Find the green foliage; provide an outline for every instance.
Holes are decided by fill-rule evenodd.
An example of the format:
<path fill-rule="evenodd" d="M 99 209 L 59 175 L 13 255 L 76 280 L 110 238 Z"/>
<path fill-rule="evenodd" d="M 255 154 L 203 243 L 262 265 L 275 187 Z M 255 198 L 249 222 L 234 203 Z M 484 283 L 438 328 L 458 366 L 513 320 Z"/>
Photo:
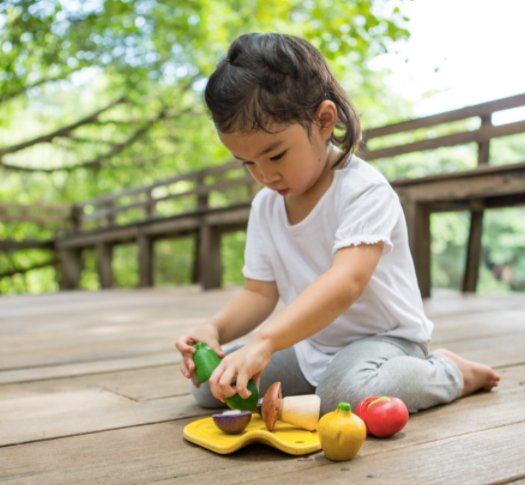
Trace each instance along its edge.
<path fill-rule="evenodd" d="M 222 238 L 221 259 L 223 266 L 223 284 L 241 284 L 243 280 L 242 273 L 243 260 L 246 237 L 245 232 L 237 232 L 226 235 Z"/>
<path fill-rule="evenodd" d="M 155 247 L 154 274 L 155 286 L 189 284 L 192 282 L 193 260 L 193 248 L 194 244 L 193 237 L 173 240 L 161 241 L 156 242 Z"/>
<path fill-rule="evenodd" d="M 482 293 L 517 291 L 525 291 L 525 260 L 519 257 L 525 245 L 525 221 L 522 207 L 485 210 L 483 222 L 482 255 L 478 285 L 478 291 Z M 466 248 L 470 218 L 468 212 L 457 212 L 455 213 L 439 213 L 431 215 L 432 255 L 432 286 L 461 289 L 463 275 L 466 259 Z"/>
<path fill-rule="evenodd" d="M 112 261 L 114 276 L 115 274 L 115 285 L 119 287 L 134 287 L 138 285 L 138 250 L 137 245 L 132 244 L 128 245 L 119 245 L 114 248 Z"/>
<path fill-rule="evenodd" d="M 431 215 L 431 235 L 432 239 L 431 250 L 432 255 L 431 264 L 432 287 L 438 287 L 453 288 L 460 291 L 462 284 L 463 271 L 466 259 L 466 244 L 468 237 L 468 229 L 469 217 L 468 213 L 462 212 L 454 213 L 436 213 Z"/>
<path fill-rule="evenodd" d="M 356 0 L 333 2 L 326 0 L 194 0 L 183 2 L 160 0 L 97 0 L 90 2 L 73 2 L 62 0 L 4 0 L 0 9 L 0 201 L 72 203 L 153 181 L 201 167 L 222 163 L 230 157 L 217 140 L 213 126 L 204 110 L 202 92 L 206 79 L 233 39 L 242 33 L 278 31 L 304 36 L 324 52 L 334 71 L 356 100 L 363 99 L 368 114 L 374 110 L 374 92 L 385 92 L 384 86 L 368 69 L 367 61 L 408 36 L 407 21 L 399 8 L 404 2 Z M 114 268 L 118 285 L 136 285 L 135 256 L 131 248 L 118 248 L 115 252 Z M 83 119 L 117 99 L 122 101 L 75 129 L 19 149 L 8 150 L 15 145 L 55 131 Z M 172 270 L 168 276 L 164 267 L 156 270 L 161 281 L 187 281 L 189 263 L 171 255 Z M 0 227 L 9 238 L 48 237 L 41 230 L 22 223 L 15 229 L 4 223 Z M 95 256 L 89 250 L 85 255 L 82 287 L 97 289 Z M 226 278 L 231 280 L 239 265 L 238 235 L 224 244 L 227 249 L 233 240 L 235 250 L 224 249 L 233 268 Z M 13 269 L 11 258 L 0 257 L 0 272 Z M 16 284 L 18 291 L 36 291 L 23 283 Z M 170 260 L 163 245 L 159 245 L 163 260 Z M 177 270 L 179 263 L 187 269 Z"/>

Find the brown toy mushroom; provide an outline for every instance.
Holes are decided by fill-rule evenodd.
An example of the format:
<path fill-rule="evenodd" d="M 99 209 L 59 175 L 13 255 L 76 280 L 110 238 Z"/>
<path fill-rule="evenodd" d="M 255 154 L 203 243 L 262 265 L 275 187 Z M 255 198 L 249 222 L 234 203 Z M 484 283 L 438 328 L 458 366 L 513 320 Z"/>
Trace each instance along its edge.
<path fill-rule="evenodd" d="M 268 430 L 272 431 L 275 426 L 278 417 L 282 399 L 282 389 L 281 382 L 277 381 L 270 386 L 263 397 L 261 409 L 261 414 Z"/>
<path fill-rule="evenodd" d="M 314 394 L 282 397 L 282 389 L 281 382 L 274 382 L 268 389 L 263 398 L 259 400 L 257 410 L 264 420 L 266 428 L 270 431 L 273 430 L 278 419 L 284 422 L 313 432 L 317 427 L 320 414 L 320 397 Z"/>

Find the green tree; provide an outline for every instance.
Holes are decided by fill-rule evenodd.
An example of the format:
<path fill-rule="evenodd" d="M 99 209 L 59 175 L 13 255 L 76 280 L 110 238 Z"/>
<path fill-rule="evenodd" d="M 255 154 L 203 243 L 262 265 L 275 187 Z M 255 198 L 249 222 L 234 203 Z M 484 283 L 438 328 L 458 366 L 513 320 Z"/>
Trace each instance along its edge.
<path fill-rule="evenodd" d="M 233 39 L 242 33 L 277 31 L 303 36 L 323 51 L 336 74 L 357 102 L 365 118 L 370 122 L 381 104 L 385 105 L 385 87 L 377 73 L 372 75 L 368 66 L 370 60 L 408 36 L 407 19 L 402 12 L 403 2 L 360 0 L 335 1 L 323 0 L 170 0 L 3 0 L 0 9 L 0 200 L 36 204 L 43 202 L 74 202 L 173 175 L 203 166 L 223 163 L 229 156 L 218 142 L 202 102 L 202 91 L 208 76 Z M 44 251 L 0 255 L 0 274 L 42 262 Z M 52 290 L 49 270 L 45 269 L 40 280 L 32 276 L 4 283 L 0 291 Z M 33 225 L 3 223 L 0 228 L 3 238 L 24 239 L 31 235 L 46 237 L 41 229 Z M 116 275 L 119 281 L 131 281 L 132 277 Z M 86 286 L 93 287 L 93 278 L 85 277 Z"/>

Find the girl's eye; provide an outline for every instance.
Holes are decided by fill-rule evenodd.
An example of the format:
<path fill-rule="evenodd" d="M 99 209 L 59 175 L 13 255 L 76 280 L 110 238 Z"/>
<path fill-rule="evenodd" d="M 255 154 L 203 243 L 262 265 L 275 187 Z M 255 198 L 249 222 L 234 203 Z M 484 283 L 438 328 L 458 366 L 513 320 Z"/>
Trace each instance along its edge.
<path fill-rule="evenodd" d="M 286 154 L 286 150 L 270 158 L 271 161 L 276 161 L 280 159 Z"/>
<path fill-rule="evenodd" d="M 245 166 L 249 167 L 254 165 L 254 162 L 250 161 L 244 161 L 243 160 L 242 165 Z"/>

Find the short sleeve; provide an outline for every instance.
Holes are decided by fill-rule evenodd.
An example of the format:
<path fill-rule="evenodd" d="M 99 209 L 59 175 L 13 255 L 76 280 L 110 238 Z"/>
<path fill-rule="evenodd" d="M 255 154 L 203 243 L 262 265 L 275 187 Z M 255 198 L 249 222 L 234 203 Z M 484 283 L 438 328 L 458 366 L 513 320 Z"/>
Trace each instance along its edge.
<path fill-rule="evenodd" d="M 248 223 L 246 237 L 246 243 L 244 255 L 244 265 L 242 271 L 244 277 L 250 279 L 262 281 L 274 281 L 275 278 L 269 256 L 270 246 L 265 239 L 267 233 L 264 229 L 264 218 L 261 217 L 261 209 L 260 198 L 256 197 L 252 203 Z"/>
<path fill-rule="evenodd" d="M 387 254 L 393 250 L 392 233 L 400 217 L 401 206 L 398 198 L 392 187 L 385 182 L 371 185 L 356 196 L 342 197 L 341 205 L 338 209 L 338 227 L 336 233 L 332 252 L 334 253 L 341 248 L 366 244 L 384 243 L 383 254 Z"/>

